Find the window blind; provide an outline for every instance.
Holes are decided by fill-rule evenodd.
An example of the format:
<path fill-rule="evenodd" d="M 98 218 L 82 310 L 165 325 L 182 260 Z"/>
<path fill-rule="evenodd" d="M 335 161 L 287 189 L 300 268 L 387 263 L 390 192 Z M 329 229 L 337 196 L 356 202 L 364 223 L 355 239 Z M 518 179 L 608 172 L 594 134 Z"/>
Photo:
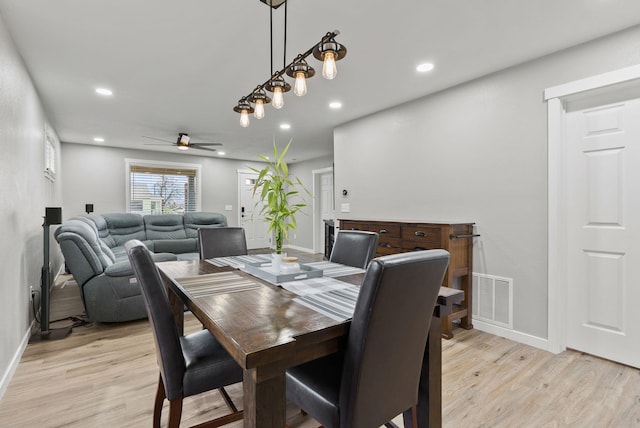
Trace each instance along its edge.
<path fill-rule="evenodd" d="M 197 169 L 165 166 L 139 165 L 131 164 L 129 168 L 130 180 L 130 192 L 129 211 L 142 214 L 181 214 L 196 211 L 199 205 L 198 194 Z"/>

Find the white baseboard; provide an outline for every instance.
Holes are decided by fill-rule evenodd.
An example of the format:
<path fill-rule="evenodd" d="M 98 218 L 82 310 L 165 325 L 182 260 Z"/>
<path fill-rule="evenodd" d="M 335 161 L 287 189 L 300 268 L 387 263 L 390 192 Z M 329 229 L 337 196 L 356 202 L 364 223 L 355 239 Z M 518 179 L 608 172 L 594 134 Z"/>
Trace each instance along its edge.
<path fill-rule="evenodd" d="M 524 333 L 490 324 L 474 319 L 473 324 L 475 329 L 499 336 L 543 350 L 548 350 L 548 340 Z"/>
<path fill-rule="evenodd" d="M 3 375 L 0 384 L 0 400 L 2 399 L 8 387 L 17 368 L 31 336 L 31 331 L 34 324 L 36 320 L 33 320 L 30 325 L 26 332 L 7 369 Z"/>

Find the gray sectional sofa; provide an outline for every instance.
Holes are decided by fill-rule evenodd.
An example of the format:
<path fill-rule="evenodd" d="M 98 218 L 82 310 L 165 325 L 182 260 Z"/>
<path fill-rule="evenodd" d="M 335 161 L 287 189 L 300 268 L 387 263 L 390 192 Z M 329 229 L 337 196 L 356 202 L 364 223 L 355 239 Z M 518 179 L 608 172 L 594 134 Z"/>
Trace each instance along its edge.
<path fill-rule="evenodd" d="M 145 318 L 146 313 L 139 286 L 136 281 L 123 246 L 129 239 L 137 239 L 144 242 L 150 250 L 154 252 L 154 260 L 159 261 L 198 259 L 197 229 L 201 228 L 226 227 L 227 221 L 224 215 L 216 213 L 197 212 L 183 214 L 142 215 L 127 213 L 120 213 L 74 217 L 66 221 L 55 230 L 54 235 L 60 246 L 67 268 L 79 285 L 87 317 L 90 321 L 101 322 L 119 322 Z"/>

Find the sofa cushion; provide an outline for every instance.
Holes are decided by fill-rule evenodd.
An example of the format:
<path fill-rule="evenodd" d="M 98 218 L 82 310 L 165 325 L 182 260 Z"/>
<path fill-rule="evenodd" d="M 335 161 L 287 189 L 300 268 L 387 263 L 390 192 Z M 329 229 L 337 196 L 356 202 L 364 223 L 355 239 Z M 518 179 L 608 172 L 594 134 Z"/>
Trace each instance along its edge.
<path fill-rule="evenodd" d="M 154 241 L 166 239 L 182 239 L 187 238 L 183 221 L 182 216 L 175 214 L 162 214 L 158 215 L 144 215 L 144 221 L 147 239 Z M 155 250 L 159 252 L 163 250 Z"/>
<path fill-rule="evenodd" d="M 123 246 L 126 241 L 133 239 L 137 239 L 143 241 L 147 240 L 142 215 L 131 213 L 112 213 L 102 215 L 108 227 L 109 234 L 113 239 L 114 246 Z M 106 243 L 111 246 L 109 242 Z"/>
<path fill-rule="evenodd" d="M 186 238 L 184 239 L 167 239 L 157 240 L 153 241 L 154 247 L 154 251 L 160 253 L 172 253 L 177 254 L 193 252 L 197 252 L 197 240 L 194 238 Z"/>
<path fill-rule="evenodd" d="M 227 220 L 224 214 L 204 212 L 193 212 L 189 213 L 185 213 L 183 217 L 185 231 L 188 238 L 197 238 L 197 231 L 199 228 L 222 227 L 227 227 Z"/>

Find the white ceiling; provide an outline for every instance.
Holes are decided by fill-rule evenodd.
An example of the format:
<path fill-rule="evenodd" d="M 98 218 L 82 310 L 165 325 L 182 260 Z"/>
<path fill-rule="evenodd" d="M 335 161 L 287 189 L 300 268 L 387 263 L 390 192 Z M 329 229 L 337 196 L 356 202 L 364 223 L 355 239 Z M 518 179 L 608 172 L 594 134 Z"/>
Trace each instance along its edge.
<path fill-rule="evenodd" d="M 300 98 L 288 92 L 282 110 L 266 109 L 267 116 L 259 121 L 252 117 L 250 128 L 239 127 L 239 115 L 232 110 L 240 98 L 270 76 L 269 37 L 269 7 L 257 0 L 0 0 L 0 11 L 36 85 L 49 116 L 63 142 L 92 144 L 95 136 L 105 137 L 103 145 L 175 152 L 171 145 L 144 145 L 153 141 L 141 137 L 148 136 L 175 141 L 178 132 L 188 132 L 195 141 L 220 141 L 229 158 L 255 160 L 258 153 L 268 153 L 274 139 L 283 144 L 293 137 L 292 159 L 305 160 L 332 153 L 332 129 L 338 125 L 487 74 L 640 23 L 640 0 L 290 0 L 288 8 L 287 62 L 316 43 L 326 32 L 337 29 L 342 33 L 336 40 L 346 46 L 349 54 L 338 64 L 338 76 L 330 82 L 320 77 L 321 64 L 310 56 L 309 63 L 319 72 L 308 82 L 309 94 Z M 274 11 L 274 60 L 276 69 L 282 68 L 282 32 L 284 6 Z M 436 69 L 420 76 L 414 66 L 425 61 L 434 62 Z M 95 87 L 110 87 L 115 94 L 108 99 L 95 95 Z M 328 103 L 334 100 L 344 103 L 340 111 L 329 110 Z M 217 154 L 193 149 L 186 152 L 203 157 Z M 287 132 L 278 128 L 284 121 L 292 126 Z"/>

